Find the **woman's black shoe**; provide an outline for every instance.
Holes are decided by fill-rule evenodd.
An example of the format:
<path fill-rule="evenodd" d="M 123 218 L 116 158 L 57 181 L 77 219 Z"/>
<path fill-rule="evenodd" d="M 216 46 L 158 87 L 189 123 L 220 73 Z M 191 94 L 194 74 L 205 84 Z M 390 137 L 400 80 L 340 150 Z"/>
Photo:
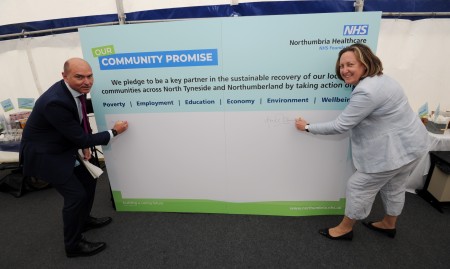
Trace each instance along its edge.
<path fill-rule="evenodd" d="M 396 229 L 386 229 L 380 228 L 373 226 L 373 221 L 369 222 L 362 222 L 364 226 L 365 226 L 372 230 L 377 231 L 386 235 L 391 238 L 394 238 L 396 234 Z"/>
<path fill-rule="evenodd" d="M 319 230 L 319 233 L 324 236 L 328 238 L 328 239 L 337 240 L 349 240 L 351 241 L 353 237 L 353 231 L 351 231 L 347 233 L 340 236 L 334 237 L 329 234 L 329 229 L 327 228 L 325 229 L 323 229 Z"/>

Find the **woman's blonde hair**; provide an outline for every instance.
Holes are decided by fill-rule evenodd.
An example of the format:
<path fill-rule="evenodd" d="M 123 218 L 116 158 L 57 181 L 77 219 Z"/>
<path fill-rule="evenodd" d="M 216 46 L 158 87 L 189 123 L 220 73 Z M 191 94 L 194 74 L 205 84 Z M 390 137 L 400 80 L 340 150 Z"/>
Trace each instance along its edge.
<path fill-rule="evenodd" d="M 344 81 L 340 73 L 340 59 L 343 53 L 350 51 L 354 53 L 356 57 L 366 68 L 365 72 L 361 78 L 370 77 L 377 75 L 382 75 L 383 67 L 381 61 L 372 51 L 369 47 L 363 44 L 356 43 L 358 44 L 353 44 L 343 49 L 339 52 L 338 58 L 336 62 L 335 71 L 337 76 L 340 80 Z"/>

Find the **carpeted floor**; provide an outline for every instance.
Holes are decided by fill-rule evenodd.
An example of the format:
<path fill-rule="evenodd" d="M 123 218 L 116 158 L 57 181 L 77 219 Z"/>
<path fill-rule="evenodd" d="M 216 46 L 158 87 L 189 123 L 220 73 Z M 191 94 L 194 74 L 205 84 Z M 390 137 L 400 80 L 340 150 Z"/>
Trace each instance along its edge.
<path fill-rule="evenodd" d="M 342 216 L 286 217 L 240 215 L 133 212 L 116 212 L 112 206 L 108 179 L 106 173 L 99 181 L 93 216 L 113 216 L 113 223 L 101 229 L 93 230 L 84 233 L 89 241 L 107 241 L 107 249 L 99 254 L 91 257 L 67 258 L 64 253 L 61 215 L 62 199 L 53 188 L 29 193 L 18 199 L 9 194 L 0 192 L 0 269 L 19 268 L 409 268 L 450 268 L 450 209 L 446 208 L 443 215 L 417 195 L 407 192 L 405 209 L 399 221 L 396 239 L 392 239 L 369 230 L 360 223 L 354 226 L 354 238 L 352 242 L 335 241 L 329 240 L 318 234 L 318 229 L 336 225 Z M 378 197 L 369 219 L 379 219 L 383 214 L 381 202 Z"/>

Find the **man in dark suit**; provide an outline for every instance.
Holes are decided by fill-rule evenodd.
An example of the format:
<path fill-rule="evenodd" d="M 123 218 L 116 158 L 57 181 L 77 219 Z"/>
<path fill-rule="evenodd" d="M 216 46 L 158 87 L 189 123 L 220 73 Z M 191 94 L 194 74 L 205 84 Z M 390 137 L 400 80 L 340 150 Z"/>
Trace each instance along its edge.
<path fill-rule="evenodd" d="M 87 117 L 82 111 L 82 102 L 79 97 L 90 92 L 94 80 L 91 66 L 81 58 L 71 58 L 64 63 L 63 79 L 57 82 L 39 97 L 28 120 L 23 132 L 20 151 L 20 161 L 25 176 L 32 176 L 50 183 L 64 198 L 63 215 L 65 252 L 68 257 L 85 256 L 94 255 L 105 249 L 106 244 L 102 242 L 88 242 L 81 233 L 87 230 L 104 226 L 112 221 L 111 217 L 97 218 L 90 216 L 95 194 L 96 182 L 77 156 L 78 149 L 82 149 L 85 160 L 89 160 L 91 156 L 90 148 L 97 145 L 107 145 L 112 138 L 128 129 L 127 121 L 117 121 L 111 130 L 91 134 L 90 128 L 84 128 Z"/>

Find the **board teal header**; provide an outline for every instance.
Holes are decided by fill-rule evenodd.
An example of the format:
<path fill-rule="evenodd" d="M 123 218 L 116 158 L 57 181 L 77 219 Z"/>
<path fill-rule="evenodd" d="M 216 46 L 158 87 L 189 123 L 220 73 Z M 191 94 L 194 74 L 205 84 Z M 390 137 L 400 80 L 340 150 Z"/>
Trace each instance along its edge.
<path fill-rule="evenodd" d="M 218 65 L 217 49 L 203 49 L 199 50 L 188 50 L 172 51 L 152 52 L 130 53 L 112 54 L 114 55 L 102 56 L 97 60 L 99 61 L 100 70 L 129 69 L 152 68 L 177 67 L 184 67 Z"/>

